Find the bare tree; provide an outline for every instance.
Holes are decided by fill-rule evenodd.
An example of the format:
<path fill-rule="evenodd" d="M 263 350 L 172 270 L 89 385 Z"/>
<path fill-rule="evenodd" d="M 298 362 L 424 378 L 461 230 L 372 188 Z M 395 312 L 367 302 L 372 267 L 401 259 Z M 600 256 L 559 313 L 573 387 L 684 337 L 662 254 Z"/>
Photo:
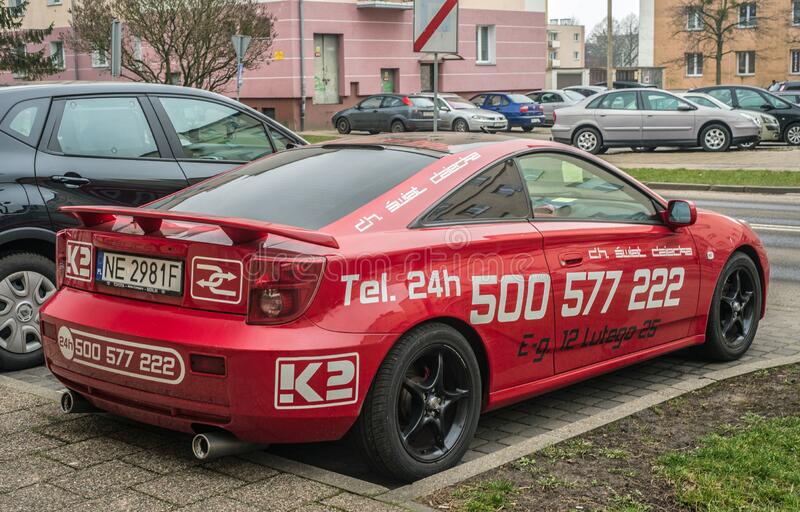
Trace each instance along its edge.
<path fill-rule="evenodd" d="M 704 59 L 711 59 L 715 61 L 715 84 L 722 84 L 722 63 L 725 56 L 735 51 L 732 44 L 745 33 L 753 35 L 757 38 L 759 34 L 765 32 L 770 18 L 763 16 L 765 0 L 684 0 L 673 8 L 671 17 L 674 21 L 674 37 L 683 39 L 686 43 L 688 51 L 701 54 Z"/>
<path fill-rule="evenodd" d="M 630 14 L 620 20 L 614 20 L 614 67 L 631 67 L 637 65 L 639 48 L 639 20 L 635 14 Z M 586 66 L 592 68 L 607 67 L 607 47 L 608 43 L 607 32 L 607 24 L 605 20 L 593 27 L 586 43 Z"/>
<path fill-rule="evenodd" d="M 214 91 L 222 90 L 237 75 L 235 51 L 230 36 L 237 34 L 250 35 L 253 39 L 243 61 L 244 69 L 254 69 L 271 58 L 271 46 L 275 37 L 274 18 L 258 0 L 76 0 L 71 10 L 73 34 L 68 42 L 77 52 L 110 54 L 110 29 L 113 19 L 122 20 L 123 34 L 121 61 L 124 76 L 133 80 L 161 83 L 172 83 Z"/>

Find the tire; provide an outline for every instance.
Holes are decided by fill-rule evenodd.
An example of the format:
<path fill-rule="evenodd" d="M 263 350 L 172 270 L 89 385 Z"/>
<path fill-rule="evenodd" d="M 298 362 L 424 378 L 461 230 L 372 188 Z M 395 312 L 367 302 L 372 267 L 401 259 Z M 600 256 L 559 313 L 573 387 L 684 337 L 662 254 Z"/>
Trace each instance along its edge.
<path fill-rule="evenodd" d="M 353 437 L 359 449 L 374 470 L 399 481 L 411 481 L 426 477 L 455 466 L 467 450 L 477 427 L 482 401 L 480 372 L 475 354 L 466 339 L 452 327 L 438 323 L 431 323 L 417 327 L 401 337 L 385 358 L 375 377 L 353 431 Z M 434 440 L 437 424 L 450 426 L 438 441 Z M 441 387 L 437 385 L 437 374 L 446 376 Z M 408 432 L 406 441 L 402 440 L 404 429 Z"/>
<path fill-rule="evenodd" d="M 609 149 L 610 148 L 606 146 L 602 146 L 597 152 L 598 155 L 605 154 L 606 154 Z"/>
<path fill-rule="evenodd" d="M 39 308 L 56 290 L 55 266 L 53 261 L 39 254 L 24 252 L 9 253 L 0 260 L 0 324 L 5 326 L 0 332 L 0 370 L 19 370 L 43 364 L 42 343 L 39 322 Z"/>
<path fill-rule="evenodd" d="M 338 133 L 345 135 L 351 133 L 351 126 L 349 121 L 347 118 L 341 117 L 336 121 L 336 126 Z"/>
<path fill-rule="evenodd" d="M 790 145 L 795 146 L 800 145 L 800 123 L 795 123 L 787 127 L 784 137 L 785 142 Z"/>
<path fill-rule="evenodd" d="M 747 352 L 756 334 L 761 314 L 763 300 L 761 283 L 759 273 L 753 260 L 744 253 L 736 252 L 725 265 L 715 288 L 709 315 L 705 342 L 703 349 L 706 356 L 716 361 L 730 361 L 738 359 Z"/>
<path fill-rule="evenodd" d="M 400 120 L 396 120 L 391 123 L 390 130 L 393 133 L 401 133 L 406 131 L 406 128 L 404 123 Z"/>
<path fill-rule="evenodd" d="M 718 124 L 711 124 L 703 129 L 700 136 L 700 144 L 703 149 L 708 152 L 724 152 L 729 149 L 731 142 L 731 134 L 725 126 Z"/>
<path fill-rule="evenodd" d="M 573 145 L 578 148 L 592 154 L 600 154 L 602 146 L 602 137 L 599 132 L 599 131 L 594 128 L 588 127 L 584 127 L 577 131 L 573 138 Z"/>
<path fill-rule="evenodd" d="M 470 131 L 468 122 L 466 120 L 459 118 L 454 121 L 451 129 L 455 132 L 468 132 Z"/>
<path fill-rule="evenodd" d="M 534 129 L 534 127 L 532 126 L 523 126 L 522 129 L 524 132 L 528 133 L 533 131 Z"/>
<path fill-rule="evenodd" d="M 370 129 L 369 134 L 374 135 L 379 134 L 380 132 L 376 130 L 371 130 Z"/>
<path fill-rule="evenodd" d="M 757 140 L 756 142 L 752 142 L 739 144 L 736 146 L 741 150 L 742 150 L 746 151 L 753 150 L 760 144 Z"/>

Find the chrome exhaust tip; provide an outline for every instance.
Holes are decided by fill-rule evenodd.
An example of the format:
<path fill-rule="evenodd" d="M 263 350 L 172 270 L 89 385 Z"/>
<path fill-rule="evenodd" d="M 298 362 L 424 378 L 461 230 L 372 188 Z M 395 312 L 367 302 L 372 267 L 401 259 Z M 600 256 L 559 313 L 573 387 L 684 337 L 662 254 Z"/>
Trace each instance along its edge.
<path fill-rule="evenodd" d="M 94 406 L 81 395 L 71 390 L 63 392 L 60 399 L 60 407 L 63 413 L 67 414 L 78 413 L 93 413 L 104 412 Z"/>
<path fill-rule="evenodd" d="M 267 447 L 264 445 L 242 442 L 232 435 L 226 432 L 209 432 L 195 435 L 192 441 L 192 451 L 196 459 L 204 461 L 211 460 L 227 456 L 240 454 L 255 451 Z"/>

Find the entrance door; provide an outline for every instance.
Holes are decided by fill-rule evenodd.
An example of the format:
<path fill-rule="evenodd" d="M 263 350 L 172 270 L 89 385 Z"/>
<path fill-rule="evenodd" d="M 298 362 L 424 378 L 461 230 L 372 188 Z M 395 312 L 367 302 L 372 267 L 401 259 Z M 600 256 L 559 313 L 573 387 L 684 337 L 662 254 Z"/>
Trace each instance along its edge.
<path fill-rule="evenodd" d="M 381 69 L 381 92 L 389 94 L 397 92 L 397 69 Z"/>
<path fill-rule="evenodd" d="M 314 104 L 336 104 L 340 102 L 339 89 L 340 80 L 339 73 L 339 36 L 327 34 L 314 34 L 314 78 L 315 82 L 314 99 Z"/>
<path fill-rule="evenodd" d="M 420 75 L 421 83 L 420 87 L 421 92 L 433 92 L 433 85 L 434 67 L 432 63 L 421 63 L 420 66 Z"/>

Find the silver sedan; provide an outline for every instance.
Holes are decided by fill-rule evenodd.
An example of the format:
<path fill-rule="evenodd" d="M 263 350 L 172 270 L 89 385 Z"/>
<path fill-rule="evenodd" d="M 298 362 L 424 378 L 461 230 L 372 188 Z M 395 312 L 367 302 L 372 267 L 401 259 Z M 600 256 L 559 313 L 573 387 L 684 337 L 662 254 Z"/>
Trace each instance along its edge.
<path fill-rule="evenodd" d="M 574 105 L 584 100 L 585 96 L 577 92 L 569 90 L 542 90 L 540 91 L 533 91 L 527 94 L 528 97 L 540 104 L 545 115 L 545 124 L 553 125 L 554 115 L 555 110 Z"/>
<path fill-rule="evenodd" d="M 576 105 L 558 110 L 552 132 L 554 140 L 576 146 L 591 153 L 603 153 L 610 147 L 655 148 L 660 146 L 681 147 L 701 147 L 707 151 L 725 151 L 732 145 L 745 144 L 759 140 L 761 128 L 754 119 L 739 112 L 698 106 L 666 91 L 650 88 L 640 88 L 611 91 L 588 98 Z"/>
<path fill-rule="evenodd" d="M 439 118 L 439 128 L 458 132 L 475 131 L 485 131 L 489 132 L 506 131 L 508 124 L 506 117 L 499 113 L 477 107 L 468 100 L 451 93 L 438 94 Z M 420 95 L 433 99 L 433 93 L 421 93 Z"/>

